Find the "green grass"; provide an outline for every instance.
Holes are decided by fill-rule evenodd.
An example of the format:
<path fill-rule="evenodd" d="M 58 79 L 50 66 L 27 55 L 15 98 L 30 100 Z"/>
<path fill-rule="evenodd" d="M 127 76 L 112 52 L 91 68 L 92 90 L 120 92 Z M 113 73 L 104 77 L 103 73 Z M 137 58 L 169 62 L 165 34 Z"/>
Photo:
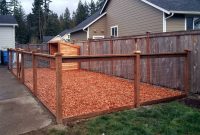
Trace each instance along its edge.
<path fill-rule="evenodd" d="M 67 129 L 66 134 L 69 135 L 102 135 L 103 133 L 106 135 L 200 135 L 200 114 L 199 110 L 192 108 L 186 106 L 177 102 L 173 102 L 168 104 L 157 105 L 150 108 L 142 108 L 136 111 L 133 110 L 120 112 L 107 115 L 95 118 L 90 120 L 73 126 Z"/>

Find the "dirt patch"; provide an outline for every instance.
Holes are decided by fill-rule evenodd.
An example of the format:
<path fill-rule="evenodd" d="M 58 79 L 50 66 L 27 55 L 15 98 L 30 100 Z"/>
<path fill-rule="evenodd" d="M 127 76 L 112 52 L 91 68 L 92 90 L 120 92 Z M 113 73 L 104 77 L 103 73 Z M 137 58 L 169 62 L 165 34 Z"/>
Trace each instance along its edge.
<path fill-rule="evenodd" d="M 63 71 L 63 92 L 62 96 L 63 100 L 63 114 L 64 118 L 77 116 L 81 115 L 113 109 L 125 106 L 134 105 L 134 81 L 127 80 L 116 77 L 109 76 L 104 74 L 91 72 L 83 70 L 74 70 L 72 71 Z M 55 87 L 56 89 L 55 80 L 56 80 L 55 71 L 50 69 L 38 69 L 38 96 L 41 101 L 55 114 L 56 104 L 55 93 L 56 95 Z M 145 102 L 155 100 L 177 96 L 181 95 L 181 92 L 170 89 L 155 86 L 143 83 L 141 83 L 140 98 L 141 102 Z M 27 85 L 32 89 L 31 76 L 32 78 L 31 70 L 26 70 L 25 72 L 27 79 Z"/>
<path fill-rule="evenodd" d="M 183 103 L 188 106 L 200 109 L 200 99 L 192 97 L 188 98 L 186 98 L 182 100 L 179 101 L 182 103 Z"/>

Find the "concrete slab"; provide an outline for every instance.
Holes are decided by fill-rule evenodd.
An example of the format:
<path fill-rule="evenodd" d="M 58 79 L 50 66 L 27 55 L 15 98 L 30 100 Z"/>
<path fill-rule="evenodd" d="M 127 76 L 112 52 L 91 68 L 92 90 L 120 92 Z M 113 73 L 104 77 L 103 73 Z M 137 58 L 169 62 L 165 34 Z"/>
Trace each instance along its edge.
<path fill-rule="evenodd" d="M 4 68 L 0 68 L 0 135 L 16 135 L 25 133 L 43 128 L 51 124 L 52 122 L 51 115 L 43 108 L 38 103 L 31 95 L 28 91 L 27 88 L 20 83 Z"/>

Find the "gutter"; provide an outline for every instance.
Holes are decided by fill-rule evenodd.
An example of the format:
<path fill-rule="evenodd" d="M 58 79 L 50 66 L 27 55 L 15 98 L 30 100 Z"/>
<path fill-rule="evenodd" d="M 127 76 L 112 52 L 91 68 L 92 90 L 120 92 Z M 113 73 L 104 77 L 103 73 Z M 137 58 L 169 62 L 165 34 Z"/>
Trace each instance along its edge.
<path fill-rule="evenodd" d="M 174 12 L 172 12 L 171 15 L 165 18 L 166 20 L 174 16 Z"/>

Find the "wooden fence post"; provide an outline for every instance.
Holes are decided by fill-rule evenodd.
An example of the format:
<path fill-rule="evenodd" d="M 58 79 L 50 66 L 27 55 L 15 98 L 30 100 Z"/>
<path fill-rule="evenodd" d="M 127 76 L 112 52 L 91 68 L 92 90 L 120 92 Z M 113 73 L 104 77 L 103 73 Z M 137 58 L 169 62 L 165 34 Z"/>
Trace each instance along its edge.
<path fill-rule="evenodd" d="M 17 79 L 21 80 L 20 79 L 19 66 L 19 49 L 16 49 L 16 55 L 17 61 L 16 59 L 17 65 Z"/>
<path fill-rule="evenodd" d="M 90 39 L 88 39 L 88 54 L 90 57 L 91 53 L 91 51 L 90 53 L 91 49 Z M 91 62 L 89 60 L 89 72 L 91 69 Z"/>
<path fill-rule="evenodd" d="M 114 54 L 113 41 L 113 39 L 110 39 L 110 51 L 112 55 Z M 114 60 L 112 60 L 111 63 L 111 74 L 114 75 Z"/>
<path fill-rule="evenodd" d="M 190 81 L 189 78 L 190 80 L 189 73 L 189 69 L 190 63 L 189 65 L 190 61 L 190 51 L 189 50 L 185 50 L 185 51 L 187 54 L 186 58 L 185 56 L 184 67 L 184 89 L 187 96 L 189 95 L 190 89 Z"/>
<path fill-rule="evenodd" d="M 25 76 L 24 63 L 25 59 L 24 61 L 24 54 L 22 49 L 21 56 L 21 73 L 22 77 L 21 82 L 24 83 L 25 81 Z"/>
<path fill-rule="evenodd" d="M 60 53 L 58 53 L 55 55 L 56 59 L 55 57 L 56 67 L 56 120 L 58 124 L 62 124 L 62 54 Z"/>
<path fill-rule="evenodd" d="M 33 92 L 36 97 L 37 95 L 37 59 L 35 53 L 37 52 L 33 51 L 32 52 L 32 60 L 33 74 Z"/>
<path fill-rule="evenodd" d="M 7 64 L 8 71 L 10 68 L 10 51 L 8 47 L 7 51 L 8 55 L 7 53 L 8 57 L 8 66 Z"/>
<path fill-rule="evenodd" d="M 134 62 L 134 103 L 136 108 L 140 106 L 140 57 L 141 51 L 136 51 L 135 54 L 136 56 Z"/>
<path fill-rule="evenodd" d="M 150 54 L 150 32 L 147 32 L 146 35 L 146 54 Z M 146 63 L 147 61 L 147 83 L 150 83 L 150 60 L 148 57 Z"/>
<path fill-rule="evenodd" d="M 13 74 L 13 50 L 10 50 L 10 69 Z"/>

